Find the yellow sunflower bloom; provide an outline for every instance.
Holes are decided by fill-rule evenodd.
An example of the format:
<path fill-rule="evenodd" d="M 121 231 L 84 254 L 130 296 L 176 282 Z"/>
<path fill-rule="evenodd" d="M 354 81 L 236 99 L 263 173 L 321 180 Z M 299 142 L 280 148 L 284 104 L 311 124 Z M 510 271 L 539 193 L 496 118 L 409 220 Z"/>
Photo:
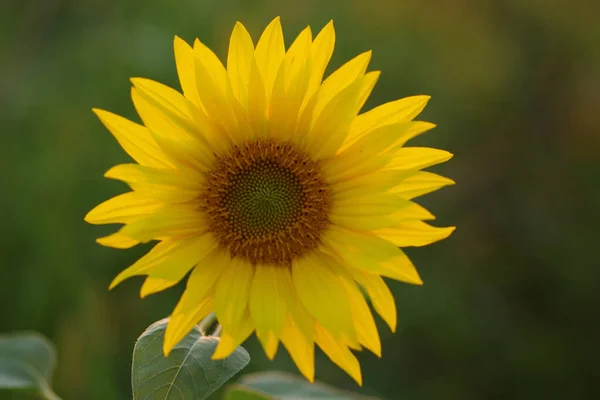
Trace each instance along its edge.
<path fill-rule="evenodd" d="M 380 74 L 366 71 L 372 52 L 362 53 L 322 80 L 334 48 L 335 32 L 331 22 L 313 39 L 309 26 L 302 31 L 286 51 L 280 21 L 278 17 L 269 24 L 255 46 L 243 24 L 237 23 L 231 35 L 226 68 L 209 48 L 197 40 L 192 47 L 176 36 L 174 43 L 175 60 L 183 94 L 154 81 L 135 77 L 130 94 L 143 126 L 103 110 L 93 110 L 136 163 L 118 165 L 107 171 L 106 177 L 123 181 L 133 190 L 98 205 L 85 218 L 92 224 L 124 223 L 117 233 L 98 239 L 102 245 L 126 249 L 140 243 L 159 241 L 153 249 L 114 279 L 111 288 L 132 276 L 147 275 L 141 290 L 142 297 L 176 285 L 191 270 L 186 289 L 170 318 L 164 341 L 165 355 L 203 318 L 214 311 L 222 328 L 221 340 L 213 358 L 225 358 L 254 331 L 269 358 L 273 358 L 281 341 L 306 379 L 314 380 L 314 344 L 318 345 L 331 360 L 361 384 L 360 365 L 351 350 L 368 349 L 380 357 L 381 343 L 370 308 L 359 287 L 365 289 L 376 312 L 395 330 L 396 311 L 393 297 L 382 277 L 418 284 L 423 283 L 411 262 L 399 247 L 425 245 L 448 237 L 454 228 L 437 228 L 422 222 L 435 217 L 411 199 L 453 183 L 448 179 L 420 169 L 451 159 L 450 152 L 428 148 L 403 147 L 408 140 L 434 127 L 432 123 L 413 121 L 429 101 L 429 96 L 416 96 L 393 101 L 359 115 Z"/>

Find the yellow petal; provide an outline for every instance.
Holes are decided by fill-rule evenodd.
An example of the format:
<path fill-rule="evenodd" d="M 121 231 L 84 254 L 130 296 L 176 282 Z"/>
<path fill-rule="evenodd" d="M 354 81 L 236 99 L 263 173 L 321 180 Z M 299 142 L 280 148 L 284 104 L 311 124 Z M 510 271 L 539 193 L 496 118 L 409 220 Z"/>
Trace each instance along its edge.
<path fill-rule="evenodd" d="M 313 117 L 315 122 L 311 129 L 309 140 L 310 140 L 308 149 L 314 159 L 321 159 L 328 158 L 334 155 L 344 141 L 348 133 L 348 128 L 356 111 L 356 106 L 364 78 L 360 78 L 335 95 L 323 108 L 321 112 L 315 112 Z"/>
<path fill-rule="evenodd" d="M 405 253 L 401 251 L 402 255 L 381 263 L 381 268 L 387 273 L 382 273 L 381 275 L 397 280 L 416 285 L 422 285 L 423 283 L 413 263 Z"/>
<path fill-rule="evenodd" d="M 240 345 L 249 337 L 253 330 L 253 326 L 246 308 L 241 318 L 238 322 L 235 327 L 223 327 L 219 343 L 212 357 L 213 360 L 226 358 Z"/>
<path fill-rule="evenodd" d="M 131 97 L 137 112 L 144 123 L 151 131 L 155 140 L 172 162 L 200 171 L 205 171 L 214 159 L 213 153 L 203 136 L 197 130 L 197 125 L 187 118 L 186 113 L 180 110 L 174 111 L 176 107 L 171 102 L 188 102 L 189 108 L 193 107 L 190 102 L 174 90 L 161 92 L 164 96 L 148 89 L 138 81 L 134 81 L 138 83 L 138 87 L 131 87 Z M 166 92 L 171 99 L 164 99 Z M 179 96 L 179 100 L 172 100 Z"/>
<path fill-rule="evenodd" d="M 364 178 L 363 181 L 370 183 L 374 174 L 383 172 L 382 168 L 388 164 L 391 159 L 391 154 L 382 154 L 369 158 L 361 158 L 356 160 L 346 169 L 340 168 L 351 159 L 347 158 L 342 162 L 338 163 L 334 160 L 339 156 L 330 159 L 331 162 L 323 166 L 322 170 L 328 182 L 333 185 L 338 184 L 345 184 L 353 187 L 355 182 L 357 184 L 359 179 Z"/>
<path fill-rule="evenodd" d="M 140 297 L 143 298 L 147 296 L 167 289 L 177 284 L 186 275 L 187 270 L 179 268 L 172 271 L 168 274 L 162 273 L 158 270 L 151 272 L 162 277 L 157 277 L 150 275 L 146 278 L 140 292 Z M 195 285 L 194 288 L 195 293 L 203 298 L 213 286 L 219 271 L 218 267 L 212 268 L 215 263 L 214 253 L 211 253 L 200 261 L 194 270 L 194 280 L 198 280 L 203 285 Z M 165 279 L 164 276 L 171 276 Z"/>
<path fill-rule="evenodd" d="M 292 43 L 286 53 L 278 72 L 278 76 L 283 70 L 284 84 L 284 88 L 287 90 L 294 82 L 299 72 L 308 66 L 309 71 L 307 74 L 308 78 L 311 75 L 312 57 L 311 47 L 312 43 L 312 32 L 310 26 L 308 26 L 302 30 L 295 40 Z"/>
<path fill-rule="evenodd" d="M 364 83 L 362 79 L 371 58 L 372 52 L 368 51 L 357 56 L 332 73 L 322 84 L 318 94 L 319 99 L 315 109 L 315 116 L 319 116 L 322 110 L 337 96 L 345 89 L 359 80 Z M 360 92 L 362 88 L 362 82 L 358 90 Z M 353 108 L 354 113 L 359 111 Z M 355 102 L 353 106 L 355 107 L 358 102 Z"/>
<path fill-rule="evenodd" d="M 163 291 L 177 284 L 180 280 L 167 279 L 159 278 L 155 278 L 151 276 L 147 276 L 140 290 L 140 297 L 143 298 L 149 295 Z"/>
<path fill-rule="evenodd" d="M 356 332 L 353 324 L 351 310 L 344 290 L 342 277 L 334 273 L 332 269 L 324 259 L 324 255 L 311 254 L 293 262 L 292 273 L 294 286 L 302 303 L 314 318 L 333 333 L 338 338 L 346 337 L 352 340 L 356 341 Z"/>
<path fill-rule="evenodd" d="M 178 239 L 194 238 L 199 236 L 206 232 L 208 227 L 207 220 L 207 216 L 203 213 L 193 209 L 170 207 L 162 209 L 147 217 L 141 218 L 121 228 L 120 233 L 143 243 L 167 237 Z"/>
<path fill-rule="evenodd" d="M 416 173 L 416 171 L 379 170 L 378 170 L 373 172 L 346 180 L 342 180 L 331 184 L 332 194 L 335 198 L 354 197 L 358 197 L 370 194 L 379 193 L 384 193 L 393 187 L 398 186 L 401 181 L 407 177 Z M 330 177 L 326 175 L 328 183 Z"/>
<path fill-rule="evenodd" d="M 254 54 L 254 46 L 251 38 L 245 27 L 238 21 L 233 30 L 230 38 L 227 65 L 227 70 L 233 92 L 236 97 L 243 106 L 248 105 L 248 87 Z"/>
<path fill-rule="evenodd" d="M 214 248 L 211 252 L 207 254 L 197 263 L 188 280 L 188 286 L 195 296 L 199 299 L 206 297 L 211 293 L 216 285 L 217 280 L 223 270 L 227 268 L 230 262 L 229 255 L 218 248 Z M 206 247 L 198 246 L 198 252 L 205 252 Z"/>
<path fill-rule="evenodd" d="M 166 357 L 173 349 L 196 325 L 201 319 L 205 317 L 211 312 L 212 304 L 212 297 L 207 297 L 199 301 L 194 295 L 189 284 L 182 296 L 169 320 L 165 333 L 163 345 L 163 351 Z"/>
<path fill-rule="evenodd" d="M 315 138 L 311 137 L 310 134 L 313 124 L 313 117 L 318 98 L 317 93 L 309 97 L 306 97 L 305 102 L 301 109 L 300 115 L 297 126 L 297 130 L 298 134 L 293 137 L 293 141 L 302 149 L 307 149 L 311 143 L 315 142 Z"/>
<path fill-rule="evenodd" d="M 229 260 L 229 256 L 219 251 L 214 251 L 201 262 L 194 269 L 188 280 L 186 288 L 180 300 L 172 314 L 165 335 L 165 342 L 164 344 L 165 354 L 189 332 L 198 322 L 212 311 L 213 307 L 213 294 L 217 280 L 222 270 L 227 267 Z"/>
<path fill-rule="evenodd" d="M 277 72 L 285 55 L 285 47 L 282 29 L 279 17 L 276 17 L 265 29 L 258 42 L 255 51 L 255 57 L 257 65 L 264 82 L 267 104 L 270 102 L 271 95 Z"/>
<path fill-rule="evenodd" d="M 136 90 L 151 103 L 161 110 L 175 121 L 182 125 L 181 126 L 186 128 L 186 132 L 193 132 L 196 128 L 192 125 L 193 118 L 192 116 L 195 109 L 185 97 L 175 90 L 161 83 L 145 78 L 132 78 L 131 80 Z M 143 120 L 146 116 L 139 115 Z M 157 132 L 161 132 L 161 129 L 156 129 Z M 146 125 L 153 129 L 148 125 L 155 125 L 152 123 Z M 153 121 L 150 116 L 149 122 Z"/>
<path fill-rule="evenodd" d="M 230 85 L 225 71 L 219 61 L 211 57 L 201 58 L 201 49 L 208 49 L 198 41 L 195 50 L 199 49 L 196 53 L 195 63 L 196 77 L 200 99 L 206 110 L 208 116 L 217 129 L 224 137 L 220 140 L 226 139 L 230 141 L 235 141 L 237 136 L 240 132 L 240 126 L 233 106 L 233 90 Z M 216 73 L 212 68 L 218 63 L 219 66 Z"/>
<path fill-rule="evenodd" d="M 390 147 L 394 150 L 398 150 L 409 140 L 419 135 L 436 127 L 436 125 L 432 123 L 420 121 L 409 121 L 407 129 L 402 131 L 395 139 L 393 143 Z M 357 135 L 351 132 L 346 139 L 340 150 L 343 151 L 371 132 L 369 129 Z M 401 122 L 397 124 L 402 124 L 407 122 Z M 377 127 L 373 129 L 378 129 L 382 127 Z"/>
<path fill-rule="evenodd" d="M 307 91 L 311 73 L 310 64 L 311 29 L 307 26 L 292 44 L 285 57 L 279 69 L 274 85 L 271 104 L 270 105 L 270 128 L 269 135 L 274 138 L 284 141 L 289 140 L 294 134 L 296 130 L 300 107 L 303 101 Z"/>
<path fill-rule="evenodd" d="M 334 50 L 335 42 L 335 33 L 333 21 L 330 21 L 320 32 L 316 37 L 311 46 L 312 60 L 312 71 L 306 100 L 315 93 L 321 84 L 325 70 L 330 60 Z"/>
<path fill-rule="evenodd" d="M 428 122 L 420 121 L 411 121 L 410 128 L 404 133 L 402 137 L 398 138 L 394 145 L 399 147 L 403 146 L 406 142 L 415 137 L 436 127 L 436 125 L 432 123 Z"/>
<path fill-rule="evenodd" d="M 269 360 L 274 358 L 283 326 L 287 312 L 287 309 L 283 292 L 291 289 L 291 278 L 289 270 L 280 266 L 266 265 L 256 265 L 255 272 L 252 284 L 248 306 L 251 317 L 255 327 L 257 336 L 261 343 Z"/>
<path fill-rule="evenodd" d="M 455 230 L 455 227 L 446 227 L 442 228 L 434 227 L 422 221 L 407 221 L 396 225 L 394 228 L 378 230 L 375 233 L 381 237 L 400 247 L 416 246 L 417 247 L 427 245 L 446 238 Z"/>
<path fill-rule="evenodd" d="M 381 268 L 383 272 L 381 275 L 387 277 L 410 284 L 417 285 L 423 285 L 423 282 L 414 265 L 408 256 L 401 250 L 401 255 L 390 260 L 381 263 Z"/>
<path fill-rule="evenodd" d="M 381 344 L 376 325 L 368 305 L 363 295 L 355 284 L 350 281 L 346 281 L 344 286 L 351 306 L 355 326 L 358 336 L 359 342 L 379 357 L 381 357 Z"/>
<path fill-rule="evenodd" d="M 174 52 L 177 70 L 181 87 L 185 97 L 198 106 L 201 106 L 196 83 L 195 70 L 194 51 L 190 45 L 176 35 L 174 41 Z"/>
<path fill-rule="evenodd" d="M 404 170 L 417 169 L 421 169 L 444 162 L 453 157 L 452 153 L 442 150 L 432 148 L 410 147 L 406 147 L 398 150 L 394 155 L 390 163 L 385 167 L 388 169 L 399 169 Z"/>
<path fill-rule="evenodd" d="M 381 193 L 362 197 L 344 197 L 340 199 L 334 199 L 329 216 L 330 222 L 340 227 L 351 230 L 366 231 L 393 228 L 403 221 L 421 219 L 434 219 L 434 216 L 421 206 L 406 199 L 400 195 L 394 196 L 394 193 Z"/>
<path fill-rule="evenodd" d="M 94 224 L 127 223 L 132 222 L 144 216 L 151 214 L 163 206 L 164 202 L 149 198 L 138 192 L 129 192 L 115 197 L 104 202 L 97 206 L 85 216 L 85 221 Z"/>
<path fill-rule="evenodd" d="M 160 263 L 154 266 L 147 274 L 158 279 L 167 279 L 172 281 L 179 282 L 188 272 L 195 264 L 193 276 L 197 279 L 203 281 L 205 285 L 209 285 L 212 287 L 215 278 L 212 277 L 213 269 L 212 265 L 217 263 L 215 253 L 218 243 L 212 235 L 208 234 L 192 239 L 189 249 L 185 250 L 186 255 L 182 249 L 177 256 L 178 259 L 170 262 Z M 194 290 L 199 293 L 201 284 L 197 284 Z M 175 266 L 171 265 L 177 262 L 180 263 Z"/>
<path fill-rule="evenodd" d="M 112 282 L 109 288 L 110 290 L 124 280 L 137 275 L 151 275 L 154 277 L 175 280 L 179 280 L 202 258 L 214 247 L 215 243 L 209 235 L 205 235 L 201 237 L 187 240 L 176 241 L 172 240 L 164 240 L 158 244 L 144 256 L 138 260 L 131 266 L 117 275 Z"/>
<path fill-rule="evenodd" d="M 333 21 L 330 21 L 321 31 L 314 40 L 311 47 L 311 69 L 309 85 L 305 98 L 300 108 L 297 132 L 309 132 L 315 112 L 316 107 L 319 102 L 319 91 L 325 70 L 331 58 L 334 49 L 335 41 L 335 34 Z M 301 148 L 306 148 L 308 141 L 307 135 L 298 135 L 294 140 L 299 144 Z"/>
<path fill-rule="evenodd" d="M 294 286 L 293 280 L 291 275 L 284 275 L 280 281 L 280 283 L 284 289 L 282 291 L 282 295 L 285 301 L 289 316 L 293 319 L 294 325 L 308 341 L 312 341 L 314 336 L 314 318 L 303 305 Z"/>
<path fill-rule="evenodd" d="M 346 372 L 362 387 L 362 377 L 359 362 L 349 349 L 332 335 L 328 330 L 318 323 L 316 323 L 315 336 L 316 342 L 323 351 L 331 360 L 333 362 Z"/>
<path fill-rule="evenodd" d="M 456 182 L 452 180 L 430 172 L 420 171 L 418 173 L 408 177 L 400 182 L 396 187 L 392 189 L 392 192 L 396 193 L 407 199 L 411 199 L 434 191 L 448 185 L 452 185 Z"/>
<path fill-rule="evenodd" d="M 357 281 L 366 291 L 375 309 L 388 325 L 393 333 L 396 330 L 397 318 L 397 313 L 395 303 L 393 296 L 385 282 L 379 275 L 358 271 L 354 274 L 354 277 Z"/>
<path fill-rule="evenodd" d="M 385 125 L 403 122 L 407 122 L 413 120 L 425 107 L 431 96 L 420 95 L 405 98 L 386 103 L 356 117 L 353 122 L 350 130 L 349 141 L 356 136 L 361 136 L 376 128 Z"/>
<path fill-rule="evenodd" d="M 105 177 L 112 179 L 117 179 L 127 183 L 130 187 L 146 197 L 172 203 L 184 203 L 198 198 L 201 194 L 204 177 L 196 172 L 182 168 L 176 170 L 172 169 L 160 169 L 142 166 L 137 164 L 121 164 L 111 168 L 105 173 Z"/>
<path fill-rule="evenodd" d="M 209 74 L 213 83 L 217 85 L 218 89 L 224 94 L 228 88 L 229 84 L 227 71 L 219 59 L 213 51 L 198 39 L 195 39 L 193 48 L 196 58 L 196 68 L 198 65 L 198 59 Z M 208 105 L 202 101 L 202 90 L 206 82 L 202 79 L 198 81 L 198 75 L 196 75 L 197 79 L 196 83 L 198 87 L 201 100 L 205 108 Z"/>
<path fill-rule="evenodd" d="M 250 132 L 248 128 L 248 119 L 246 111 L 246 104 L 242 104 L 236 96 L 227 72 L 214 52 L 197 39 L 194 43 L 194 51 L 196 55 L 196 77 L 200 98 L 212 126 L 216 126 L 218 132 L 228 140 L 224 140 L 220 135 L 212 135 L 212 142 L 216 142 L 221 149 L 225 149 L 227 142 L 242 143 L 248 140 Z"/>
<path fill-rule="evenodd" d="M 374 273 L 410 283 L 417 284 L 422 283 L 413 265 L 405 254 L 392 243 L 373 234 L 356 232 L 332 226 L 323 235 L 322 240 L 327 249 L 341 260 L 343 264 L 355 269 L 370 273 Z"/>
<path fill-rule="evenodd" d="M 146 127 L 142 126 L 110 112 L 98 109 L 93 109 L 93 111 L 110 132 L 112 133 L 123 149 L 136 161 L 142 165 L 153 167 L 163 168 L 172 166 L 172 164 L 154 139 L 151 133 Z"/>
<path fill-rule="evenodd" d="M 181 83 L 185 97 L 175 90 L 169 87 L 148 79 L 136 78 L 132 79 L 135 91 L 132 88 L 132 98 L 137 111 L 144 122 L 153 132 L 154 136 L 161 148 L 174 159 L 182 158 L 185 162 L 194 164 L 199 162 L 191 156 L 198 156 L 207 163 L 213 158 L 212 150 L 219 149 L 218 143 L 213 140 L 218 136 L 206 113 L 206 109 L 200 101 L 196 79 L 195 62 L 195 52 L 187 43 L 176 37 L 175 42 L 176 60 Z M 192 146 L 195 153 L 187 154 Z"/>
<path fill-rule="evenodd" d="M 109 247 L 123 249 L 127 249 L 132 247 L 140 243 L 139 241 L 123 235 L 119 232 L 97 239 L 96 242 L 104 246 Z"/>
<path fill-rule="evenodd" d="M 383 153 L 391 147 L 398 137 L 402 135 L 410 127 L 410 123 L 405 122 L 396 124 L 386 125 L 376 129 L 362 138 L 342 152 L 331 159 L 324 162 L 323 169 L 330 182 L 337 182 L 366 174 L 387 165 L 394 156 L 393 153 L 383 155 Z"/>
<path fill-rule="evenodd" d="M 431 220 L 435 219 L 435 216 L 425 208 L 413 202 L 410 202 L 410 205 L 401 209 L 388 217 L 390 220 L 400 222 L 411 220 Z"/>
<path fill-rule="evenodd" d="M 248 89 L 248 118 L 254 134 L 257 137 L 266 137 L 267 133 L 267 100 L 265 84 L 257 65 L 255 58 L 251 64 L 250 79 Z"/>
<path fill-rule="evenodd" d="M 371 71 L 373 72 L 366 73 L 365 77 L 358 100 L 356 110 L 357 114 L 360 111 L 366 102 L 375 86 L 381 74 L 381 71 Z"/>
<path fill-rule="evenodd" d="M 313 337 L 307 338 L 297 326 L 290 313 L 288 315 L 283 326 L 281 334 L 281 340 L 300 371 L 311 383 L 314 382 L 315 367 L 314 354 L 314 341 Z"/>
<path fill-rule="evenodd" d="M 411 205 L 410 201 L 400 196 L 389 193 L 380 193 L 361 197 L 344 197 L 338 199 L 334 198 L 331 207 L 330 213 L 334 216 L 340 216 L 344 217 L 357 216 L 384 215 L 390 215 L 398 211 Z"/>
<path fill-rule="evenodd" d="M 389 215 L 373 214 L 375 215 L 330 215 L 330 221 L 334 224 L 347 229 L 361 231 L 365 231 L 385 229 L 398 225 L 393 219 L 389 218 Z"/>
<path fill-rule="evenodd" d="M 228 266 L 224 267 L 217 282 L 215 290 L 215 299 L 214 310 L 220 323 L 227 329 L 231 330 L 238 326 L 247 307 L 250 290 L 254 273 L 254 269 L 252 265 L 244 260 L 239 258 L 233 258 Z"/>

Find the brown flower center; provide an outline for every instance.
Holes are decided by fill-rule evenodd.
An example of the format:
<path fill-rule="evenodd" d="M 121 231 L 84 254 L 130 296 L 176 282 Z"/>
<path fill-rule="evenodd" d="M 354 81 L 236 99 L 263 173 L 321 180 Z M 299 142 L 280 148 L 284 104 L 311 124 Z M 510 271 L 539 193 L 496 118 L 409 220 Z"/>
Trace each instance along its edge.
<path fill-rule="evenodd" d="M 330 191 L 322 176 L 318 165 L 292 144 L 279 142 L 269 139 L 258 139 L 241 146 L 234 146 L 228 154 L 217 159 L 214 169 L 208 173 L 207 191 L 204 199 L 209 220 L 210 231 L 216 236 L 223 247 L 229 249 L 233 257 L 239 256 L 253 263 L 289 265 L 293 259 L 317 247 L 321 232 L 327 224 L 330 201 Z"/>

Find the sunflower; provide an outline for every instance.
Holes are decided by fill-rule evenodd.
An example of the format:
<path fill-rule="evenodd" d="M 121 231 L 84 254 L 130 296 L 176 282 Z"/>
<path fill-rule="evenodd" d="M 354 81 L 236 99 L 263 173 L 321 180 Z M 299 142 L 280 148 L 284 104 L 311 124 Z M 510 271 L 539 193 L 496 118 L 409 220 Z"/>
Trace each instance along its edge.
<path fill-rule="evenodd" d="M 434 127 L 431 123 L 414 121 L 430 98 L 423 95 L 396 100 L 360 113 L 381 73 L 366 71 L 372 52 L 360 54 L 323 80 L 336 40 L 332 21 L 313 39 L 310 26 L 303 30 L 286 51 L 280 21 L 277 17 L 266 28 L 255 46 L 243 24 L 237 22 L 231 35 L 226 68 L 209 48 L 196 39 L 192 47 L 176 36 L 174 42 L 176 67 L 183 93 L 148 79 L 132 78 L 131 96 L 143 125 L 95 108 L 94 112 L 136 163 L 113 166 L 104 176 L 125 182 L 132 190 L 102 203 L 88 213 L 85 220 L 92 224 L 124 223 L 118 232 L 97 240 L 102 245 L 125 249 L 141 243 L 159 241 L 147 254 L 115 277 L 110 288 L 135 275 L 147 275 L 141 289 L 141 297 L 170 288 L 190 273 L 185 290 L 169 319 L 164 341 L 165 356 L 203 318 L 214 311 L 223 330 L 214 359 L 226 357 L 254 332 L 271 360 L 281 341 L 304 376 L 314 381 L 314 344 L 318 345 L 331 360 L 361 384 L 360 366 L 352 351 L 365 348 L 380 356 L 381 346 L 377 328 L 365 295 L 393 332 L 397 325 L 394 299 L 382 277 L 419 285 L 423 282 L 401 247 L 426 245 L 449 236 L 454 227 L 438 228 L 423 222 L 435 217 L 411 199 L 453 183 L 450 179 L 420 169 L 451 159 L 451 153 L 431 148 L 403 147 L 406 141 Z"/>

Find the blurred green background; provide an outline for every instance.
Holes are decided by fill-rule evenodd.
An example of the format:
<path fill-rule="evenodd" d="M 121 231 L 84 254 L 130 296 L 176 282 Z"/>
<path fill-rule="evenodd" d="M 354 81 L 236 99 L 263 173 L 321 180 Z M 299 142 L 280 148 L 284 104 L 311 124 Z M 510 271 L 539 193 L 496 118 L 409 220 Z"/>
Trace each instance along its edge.
<path fill-rule="evenodd" d="M 143 279 L 130 279 L 111 292 L 106 289 L 112 278 L 147 249 L 115 250 L 98 246 L 93 240 L 115 228 L 86 225 L 82 216 L 96 204 L 126 189 L 121 183 L 101 178 L 109 167 L 129 159 L 89 109 L 97 106 L 137 120 L 129 96 L 130 76 L 149 77 L 178 88 L 171 43 L 176 33 L 190 42 L 197 36 L 224 59 L 234 21 L 243 21 L 255 39 L 274 16 L 281 15 L 288 43 L 307 24 L 316 32 L 333 18 L 338 38 L 330 70 L 362 51 L 374 49 L 371 69 L 384 71 L 367 107 L 405 96 L 424 93 L 433 96 L 421 119 L 436 122 L 439 127 L 409 144 L 444 148 L 456 154 L 450 162 L 434 169 L 459 183 L 421 199 L 438 217 L 437 224 L 459 227 L 449 239 L 425 248 L 407 249 L 425 280 L 423 288 L 391 282 L 398 303 L 399 329 L 393 336 L 382 323 L 383 359 L 360 352 L 365 384 L 360 392 L 392 399 L 476 399 L 599 398 L 600 292 L 598 250 L 600 211 L 600 5 L 597 1 L 521 0 L 289 0 L 152 1 L 74 0 L 2 0 L 0 10 L 0 331 L 37 330 L 52 338 L 59 350 L 59 362 L 54 381 L 56 391 L 65 399 L 131 399 L 129 368 L 133 343 L 146 326 L 170 313 L 183 286 L 140 300 L 137 293 Z M 246 345 L 253 358 L 246 372 L 269 369 L 296 370 L 284 350 L 270 363 L 253 338 Z M 351 390 L 359 390 L 345 374 L 320 354 L 317 359 L 317 379 Z"/>

